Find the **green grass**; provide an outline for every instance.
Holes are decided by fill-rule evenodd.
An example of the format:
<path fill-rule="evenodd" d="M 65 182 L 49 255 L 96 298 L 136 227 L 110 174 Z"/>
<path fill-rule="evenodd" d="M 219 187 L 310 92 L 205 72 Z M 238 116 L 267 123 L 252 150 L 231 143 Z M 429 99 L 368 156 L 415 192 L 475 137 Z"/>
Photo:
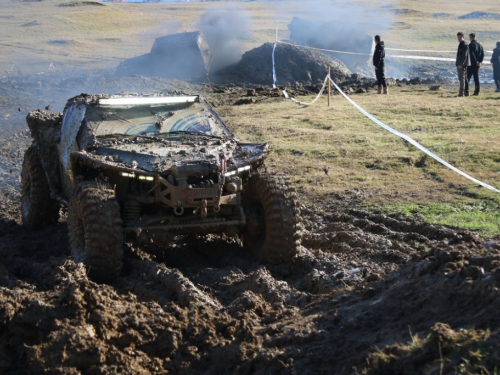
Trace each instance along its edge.
<path fill-rule="evenodd" d="M 462 202 L 454 204 L 448 203 L 431 202 L 427 203 L 412 203 L 406 204 L 402 203 L 395 205 L 385 205 L 382 209 L 389 213 L 402 213 L 411 216 L 417 216 L 430 223 L 465 228 L 471 230 L 477 231 L 486 238 L 500 233 L 500 207 L 497 203 L 487 200 L 472 202 Z"/>

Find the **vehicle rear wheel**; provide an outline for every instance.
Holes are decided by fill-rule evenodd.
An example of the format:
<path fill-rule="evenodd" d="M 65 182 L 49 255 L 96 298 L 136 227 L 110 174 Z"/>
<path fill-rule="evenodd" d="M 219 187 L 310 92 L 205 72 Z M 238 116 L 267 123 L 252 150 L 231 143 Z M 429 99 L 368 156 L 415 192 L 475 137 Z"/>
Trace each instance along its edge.
<path fill-rule="evenodd" d="M 23 225 L 32 230 L 40 229 L 47 226 L 56 224 L 59 218 L 60 203 L 50 198 L 50 190 L 41 160 L 36 148 L 32 145 L 25 152 L 22 168 L 21 179 L 21 209 Z"/>
<path fill-rule="evenodd" d="M 288 178 L 282 174 L 274 175 L 266 173 L 259 173 L 252 176 L 246 185 L 243 194 L 243 205 L 247 223 L 246 227 L 243 233 L 243 245 L 259 259 L 274 263 L 286 263 L 291 261 L 298 252 L 300 247 L 302 232 L 299 204 L 295 190 L 291 185 Z"/>
<path fill-rule="evenodd" d="M 70 202 L 68 213 L 69 238 L 72 256 L 76 262 L 83 262 L 87 268 L 90 278 L 98 282 L 110 282 L 118 276 L 122 267 L 124 238 L 120 213 L 120 207 L 116 199 L 114 190 L 108 187 L 91 182 L 85 182 L 78 186 Z"/>

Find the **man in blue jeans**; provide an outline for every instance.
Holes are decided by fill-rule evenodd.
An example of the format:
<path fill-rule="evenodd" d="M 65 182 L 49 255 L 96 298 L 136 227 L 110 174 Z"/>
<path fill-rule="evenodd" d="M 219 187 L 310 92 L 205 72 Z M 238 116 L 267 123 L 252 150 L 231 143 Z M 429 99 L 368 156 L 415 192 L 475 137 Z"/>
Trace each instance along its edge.
<path fill-rule="evenodd" d="M 479 75 L 478 73 L 483 61 L 484 55 L 484 51 L 482 45 L 476 41 L 476 35 L 473 33 L 469 34 L 470 42 L 469 46 L 470 64 L 467 68 L 467 78 L 468 86 L 470 82 L 470 79 L 473 75 L 474 78 L 475 88 L 473 95 L 479 95 L 480 89 Z M 466 90 L 464 95 L 468 96 L 468 90 Z"/>

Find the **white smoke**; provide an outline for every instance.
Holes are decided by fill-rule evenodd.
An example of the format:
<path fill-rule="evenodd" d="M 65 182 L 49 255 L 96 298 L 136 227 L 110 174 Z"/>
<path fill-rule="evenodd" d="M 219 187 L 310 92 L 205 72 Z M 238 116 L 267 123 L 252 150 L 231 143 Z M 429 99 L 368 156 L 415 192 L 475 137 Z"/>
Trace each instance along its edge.
<path fill-rule="evenodd" d="M 195 27 L 202 32 L 209 45 L 211 53 L 212 59 L 210 66 L 211 72 L 215 72 L 239 61 L 241 57 L 242 51 L 241 40 L 250 36 L 250 17 L 242 7 L 237 5 L 230 5 L 226 7 L 214 7 L 206 9 L 195 23 Z"/>
<path fill-rule="evenodd" d="M 336 0 L 332 1 L 324 0 L 313 0 L 307 2 L 307 6 L 301 12 L 304 16 L 323 23 L 325 22 L 337 24 L 342 27 L 356 28 L 364 32 L 370 33 L 374 32 L 378 34 L 389 29 L 392 16 L 390 2 L 386 0 L 377 1 L 375 5 L 369 5 L 358 3 L 354 1 Z"/>
<path fill-rule="evenodd" d="M 291 9 L 282 2 L 277 4 L 276 12 L 282 19 L 289 15 L 289 22 L 287 26 L 290 32 L 289 39 L 296 43 L 329 50 L 342 51 L 352 53 L 332 53 L 331 55 L 343 62 L 354 72 L 370 73 L 370 55 L 372 48 L 372 41 L 375 34 L 381 35 L 383 40 L 384 32 L 390 28 L 393 17 L 392 8 L 387 1 L 383 0 L 379 2 L 374 6 L 359 3 L 355 1 L 348 2 L 344 0 L 312 0 L 295 9 Z M 286 34 L 281 31 L 279 39 L 286 39 Z"/>
<path fill-rule="evenodd" d="M 139 36 L 139 39 L 141 48 L 148 46 L 148 50 L 144 52 L 149 52 L 150 47 L 152 46 L 156 38 L 163 36 L 177 33 L 182 31 L 182 23 L 179 19 L 173 18 L 167 18 L 159 25 L 155 27 L 150 29 L 144 33 Z"/>
<path fill-rule="evenodd" d="M 288 1 L 281 1 L 274 4 L 276 15 L 276 19 L 282 19 L 288 17 L 290 21 L 295 15 L 319 24 L 329 23 L 337 25 L 340 28 L 354 28 L 362 32 L 370 34 L 381 34 L 389 29 L 393 20 L 393 16 L 391 2 L 387 0 L 381 0 L 373 3 L 377 5 L 370 5 L 359 3 L 355 1 L 339 0 L 307 0 L 300 7 L 296 8 L 287 5 Z M 318 35 L 318 38 L 334 38 L 334 35 Z"/>

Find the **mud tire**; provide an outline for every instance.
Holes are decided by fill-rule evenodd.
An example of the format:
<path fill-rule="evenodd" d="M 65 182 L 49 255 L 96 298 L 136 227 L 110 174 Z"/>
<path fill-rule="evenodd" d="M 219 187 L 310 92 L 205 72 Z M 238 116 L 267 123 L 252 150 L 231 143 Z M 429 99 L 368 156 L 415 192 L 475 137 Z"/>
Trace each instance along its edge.
<path fill-rule="evenodd" d="M 21 179 L 21 207 L 22 221 L 24 226 L 31 230 L 41 229 L 50 225 L 54 225 L 58 222 L 60 205 L 57 201 L 50 198 L 50 190 L 41 160 L 36 148 L 32 145 L 25 152 L 22 168 Z"/>
<path fill-rule="evenodd" d="M 298 199 L 295 190 L 291 185 L 288 178 L 283 175 L 273 175 L 266 173 L 258 173 L 251 177 L 245 187 L 242 201 L 247 222 L 242 238 L 244 247 L 261 260 L 273 263 L 288 263 L 293 259 L 299 250 L 301 241 L 302 229 Z"/>
<path fill-rule="evenodd" d="M 99 185 L 94 182 L 86 182 L 78 185 L 70 202 L 68 214 L 69 240 L 73 259 L 77 262 L 83 262 L 86 266 L 89 277 L 96 282 L 109 282 L 115 279 L 120 273 L 122 267 L 124 238 L 120 213 L 120 207 L 116 199 L 114 190 L 106 186 Z"/>

